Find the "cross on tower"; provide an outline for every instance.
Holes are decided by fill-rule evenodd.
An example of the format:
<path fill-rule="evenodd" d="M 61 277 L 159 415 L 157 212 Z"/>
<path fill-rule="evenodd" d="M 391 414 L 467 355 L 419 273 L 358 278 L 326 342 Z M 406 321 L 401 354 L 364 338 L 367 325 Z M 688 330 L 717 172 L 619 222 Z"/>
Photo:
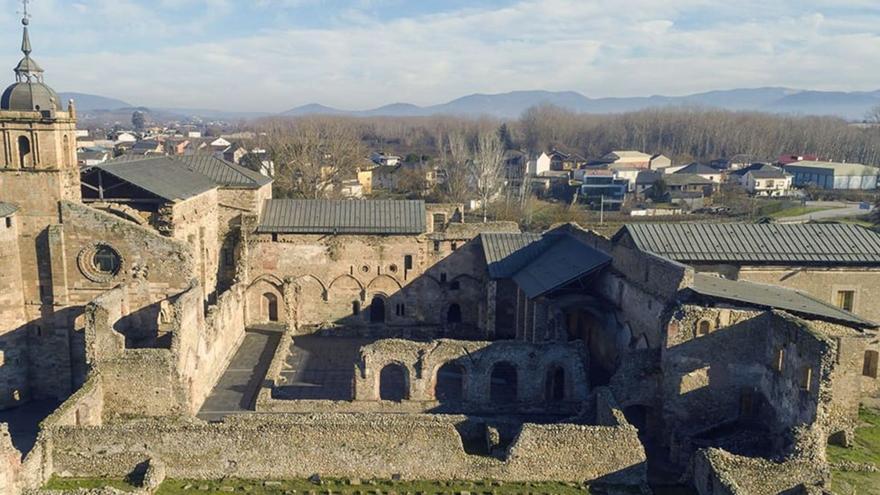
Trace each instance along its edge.
<path fill-rule="evenodd" d="M 31 0 L 22 0 L 23 8 L 23 9 L 20 13 L 23 15 L 22 20 L 23 24 L 27 25 L 29 20 L 31 16 L 29 12 L 29 5 Z"/>

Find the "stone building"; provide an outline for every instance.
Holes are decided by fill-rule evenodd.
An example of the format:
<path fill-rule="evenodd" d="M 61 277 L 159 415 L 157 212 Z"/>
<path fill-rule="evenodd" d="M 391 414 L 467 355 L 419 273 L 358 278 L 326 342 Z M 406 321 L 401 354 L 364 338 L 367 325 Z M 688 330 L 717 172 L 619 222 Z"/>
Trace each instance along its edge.
<path fill-rule="evenodd" d="M 564 481 L 645 489 L 650 451 L 691 479 L 703 494 L 759 466 L 766 482 L 782 491 L 794 489 L 807 470 L 822 484 L 826 441 L 848 443 L 862 395 L 877 392 L 877 316 L 868 302 L 875 294 L 880 245 L 867 231 L 828 226 L 628 226 L 611 240 L 573 225 L 561 225 L 541 234 L 521 233 L 515 223 L 466 223 L 461 205 L 403 201 L 341 201 L 273 199 L 271 180 L 213 156 L 126 158 L 79 169 L 75 156 L 75 105 L 63 109 L 33 60 L 26 21 L 20 62 L 0 106 L 0 411 L 48 400 L 59 404 L 43 422 L 35 443 L 23 449 L 11 429 L 0 428 L 0 486 L 8 493 L 39 486 L 54 475 L 125 477 L 137 466 L 166 466 L 169 477 L 190 478 L 382 477 Z"/>

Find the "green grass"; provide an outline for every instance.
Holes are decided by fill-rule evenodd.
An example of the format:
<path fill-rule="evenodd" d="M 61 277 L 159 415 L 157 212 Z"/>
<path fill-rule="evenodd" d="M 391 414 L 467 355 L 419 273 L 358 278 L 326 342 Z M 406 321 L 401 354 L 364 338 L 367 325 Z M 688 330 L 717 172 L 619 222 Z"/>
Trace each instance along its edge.
<path fill-rule="evenodd" d="M 880 411 L 863 409 L 860 413 L 860 418 L 865 426 L 857 430 L 854 445 L 850 448 L 844 448 L 829 444 L 827 452 L 829 462 L 851 461 L 858 463 L 871 463 L 880 466 Z M 855 473 L 834 471 L 832 475 L 832 491 L 838 495 L 880 495 L 880 473 Z"/>
<path fill-rule="evenodd" d="M 50 490 L 74 491 L 80 489 L 98 489 L 108 487 L 130 492 L 135 490 L 136 488 L 125 480 L 119 479 L 89 478 L 65 478 L 54 476 L 46 483 L 44 488 Z"/>
<path fill-rule="evenodd" d="M 281 495 L 294 492 L 298 495 L 304 495 L 309 493 L 320 494 L 331 492 L 335 495 L 352 495 L 356 494 L 393 493 L 404 494 L 408 493 L 441 494 L 456 494 L 467 491 L 473 495 L 494 494 L 502 495 L 525 494 L 538 494 L 583 495 L 590 492 L 585 487 L 559 483 L 508 483 L 494 484 L 490 482 L 433 482 L 413 481 L 409 482 L 375 481 L 365 481 L 358 485 L 352 485 L 349 481 L 333 480 L 325 480 L 320 486 L 305 480 L 280 481 L 267 486 L 261 481 L 230 479 L 222 481 L 168 480 L 160 486 L 156 495 L 207 495 L 232 493 L 258 495 Z"/>

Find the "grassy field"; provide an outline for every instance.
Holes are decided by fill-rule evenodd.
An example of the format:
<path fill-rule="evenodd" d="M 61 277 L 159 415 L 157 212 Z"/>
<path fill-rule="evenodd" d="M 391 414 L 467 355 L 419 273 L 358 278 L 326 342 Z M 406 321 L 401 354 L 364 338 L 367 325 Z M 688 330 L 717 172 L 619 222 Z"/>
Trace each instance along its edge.
<path fill-rule="evenodd" d="M 775 219 L 807 215 L 812 213 L 838 208 L 818 207 L 809 207 L 797 206 L 795 207 L 787 208 L 770 214 L 769 216 Z"/>
<path fill-rule="evenodd" d="M 47 483 L 44 488 L 52 490 L 57 490 L 72 491 L 80 489 L 93 489 L 110 487 L 129 492 L 134 491 L 136 488 L 124 480 L 116 479 L 88 478 L 61 478 L 54 475 Z"/>
<path fill-rule="evenodd" d="M 880 467 L 880 411 L 861 410 L 860 416 L 865 426 L 857 430 L 856 438 L 852 448 L 845 448 L 829 445 L 828 450 L 828 456 L 829 462 L 851 461 L 858 463 L 871 463 Z M 838 495 L 880 495 L 880 473 L 858 473 L 834 471 L 832 481 L 832 491 Z"/>
<path fill-rule="evenodd" d="M 480 482 L 393 482 L 388 480 L 356 482 L 336 480 L 326 480 L 320 485 L 303 480 L 269 482 L 229 479 L 221 481 L 167 480 L 159 489 L 156 495 L 191 495 L 237 493 L 245 493 L 255 495 L 277 495 L 290 494 L 305 495 L 310 493 L 321 494 L 331 492 L 335 495 L 406 493 L 441 494 L 456 494 L 467 492 L 473 495 L 492 494 L 504 495 L 523 494 L 552 494 L 569 495 L 590 493 L 586 487 L 559 483 L 531 483 L 527 484 Z"/>

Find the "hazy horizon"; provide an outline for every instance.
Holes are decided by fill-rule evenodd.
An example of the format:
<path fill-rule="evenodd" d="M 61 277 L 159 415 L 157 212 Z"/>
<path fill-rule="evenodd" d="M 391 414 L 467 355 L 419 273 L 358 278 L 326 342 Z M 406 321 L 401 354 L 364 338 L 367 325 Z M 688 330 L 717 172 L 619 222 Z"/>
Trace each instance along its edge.
<path fill-rule="evenodd" d="M 33 57 L 46 69 L 46 82 L 58 91 L 80 92 L 121 99 L 135 105 L 254 112 L 278 112 L 313 103 L 354 111 L 400 102 L 428 106 L 475 93 L 493 94 L 519 90 L 575 91 L 590 97 L 674 96 L 734 88 L 784 87 L 815 90 L 870 91 L 880 89 L 880 70 L 865 62 L 880 52 L 880 9 L 871 1 L 784 0 L 765 3 L 747 0 L 731 5 L 701 0 L 602 0 L 587 3 L 574 0 L 467 1 L 341 0 L 258 0 L 244 4 L 230 0 L 33 0 L 31 4 Z M 12 68 L 20 57 L 20 1 L 0 0 L 0 61 L 1 87 L 13 80 Z"/>

